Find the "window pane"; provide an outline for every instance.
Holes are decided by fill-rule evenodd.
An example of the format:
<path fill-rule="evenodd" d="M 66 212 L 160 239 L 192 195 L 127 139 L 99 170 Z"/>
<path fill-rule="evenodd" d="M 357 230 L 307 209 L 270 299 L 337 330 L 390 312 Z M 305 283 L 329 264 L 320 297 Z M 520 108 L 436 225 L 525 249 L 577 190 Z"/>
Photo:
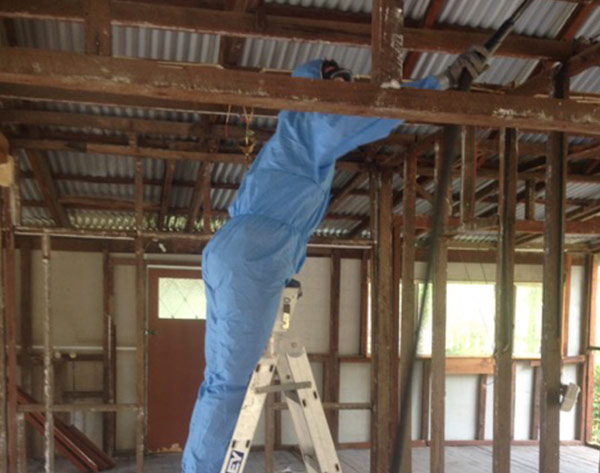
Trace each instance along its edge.
<path fill-rule="evenodd" d="M 432 305 L 432 288 L 430 284 L 428 289 L 427 298 L 425 302 L 425 305 L 418 344 L 418 355 L 431 355 L 432 351 L 432 327 L 431 323 Z M 421 313 L 420 311 L 421 303 L 423 299 L 423 292 L 425 289 L 425 283 L 419 283 L 417 287 L 417 316 L 417 321 L 414 323 L 418 324 L 418 318 Z"/>
<path fill-rule="evenodd" d="M 159 278 L 159 319 L 187 319 L 206 320 L 206 300 L 204 284 L 202 279 L 198 278 Z"/>
<path fill-rule="evenodd" d="M 494 285 L 482 283 L 447 283 L 447 316 L 446 351 L 447 355 L 462 356 L 489 356 L 493 354 L 494 338 L 494 325 L 495 303 Z M 426 355 L 431 354 L 431 348 L 432 326 L 431 322 L 432 304 L 432 292 L 430 287 L 428 294 L 424 315 L 421 337 L 419 341 L 419 354 Z M 424 284 L 420 283 L 419 288 L 419 305 L 421 300 Z"/>
<path fill-rule="evenodd" d="M 541 352 L 541 333 L 542 311 L 542 301 L 543 287 L 541 283 L 533 283 L 527 284 L 524 283 L 516 285 L 516 302 L 515 325 L 514 355 L 522 357 L 538 357 Z"/>
<path fill-rule="evenodd" d="M 448 284 L 447 305 L 447 345 L 446 354 L 451 355 L 488 356 L 493 355 L 494 343 L 495 291 L 493 284 L 475 283 L 461 283 L 457 284 Z"/>
<path fill-rule="evenodd" d="M 594 374 L 593 393 L 593 397 L 592 401 L 593 405 L 592 428 L 591 442 L 594 444 L 600 444 L 600 357 L 598 352 L 594 352 L 593 357 Z"/>

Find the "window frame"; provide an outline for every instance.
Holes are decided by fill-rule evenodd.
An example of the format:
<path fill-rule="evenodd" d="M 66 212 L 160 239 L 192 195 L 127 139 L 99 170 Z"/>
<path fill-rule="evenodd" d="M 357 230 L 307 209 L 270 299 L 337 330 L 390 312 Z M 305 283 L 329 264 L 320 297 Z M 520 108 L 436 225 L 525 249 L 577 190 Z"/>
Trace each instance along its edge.
<path fill-rule="evenodd" d="M 199 279 L 203 280 L 201 267 L 183 266 L 176 267 L 170 266 L 148 266 L 147 270 L 149 297 L 149 303 L 156 306 L 151 309 L 155 311 L 156 321 L 165 322 L 180 322 L 184 321 L 193 322 L 200 322 L 204 323 L 207 319 L 194 319 L 172 318 L 160 318 L 160 278 L 187 279 Z"/>
<path fill-rule="evenodd" d="M 363 284 L 363 294 L 367 297 L 363 297 L 363 309 L 361 310 L 364 314 L 361 318 L 361 324 L 363 328 L 361 331 L 361 355 L 367 359 L 371 359 L 370 342 L 371 334 L 369 329 L 371 326 L 371 319 L 370 288 L 370 277 L 367 282 Z M 458 279 L 446 281 L 449 285 L 458 283 L 469 284 L 493 284 L 495 292 L 496 281 L 476 280 L 467 280 Z M 415 286 L 415 322 L 418 316 L 419 294 L 418 286 L 424 283 L 423 278 L 415 278 L 414 282 Z M 489 355 L 446 355 L 450 358 L 464 358 L 489 359 L 493 358 L 493 352 Z M 531 356 L 520 355 L 515 356 L 513 352 L 513 360 L 527 360 L 536 361 L 541 359 L 541 355 Z M 542 281 L 522 280 L 514 282 L 515 286 L 522 285 L 539 285 L 544 283 Z M 402 297 L 401 292 L 402 281 L 400 279 L 399 300 L 399 317 L 402 317 L 401 306 Z M 428 359 L 432 355 L 418 353 L 418 359 Z M 513 336 L 513 345 L 516 334 L 516 327 Z M 495 322 L 495 309 L 494 311 L 494 324 Z"/>

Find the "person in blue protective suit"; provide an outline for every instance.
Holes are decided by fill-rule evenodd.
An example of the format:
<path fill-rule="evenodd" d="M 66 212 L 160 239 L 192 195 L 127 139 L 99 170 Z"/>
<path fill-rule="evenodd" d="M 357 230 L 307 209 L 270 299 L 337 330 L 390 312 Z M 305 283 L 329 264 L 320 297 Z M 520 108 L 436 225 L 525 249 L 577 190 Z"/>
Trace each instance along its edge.
<path fill-rule="evenodd" d="M 184 473 L 219 473 L 238 416 L 251 374 L 261 356 L 272 330 L 282 291 L 288 280 L 301 269 L 310 235 L 326 213 L 336 160 L 359 146 L 384 138 L 401 123 L 397 120 L 305 112 L 281 111 L 275 133 L 262 149 L 244 178 L 235 201 L 229 210 L 231 218 L 214 236 L 203 251 L 202 266 L 207 302 L 205 351 L 206 367 L 204 377 L 193 412 L 188 439 L 183 454 L 182 467 Z M 310 79 L 330 79 L 351 80 L 351 72 L 341 68 L 333 61 L 313 60 L 296 68 L 291 76 Z M 403 86 L 439 90 L 440 79 L 430 76 Z"/>

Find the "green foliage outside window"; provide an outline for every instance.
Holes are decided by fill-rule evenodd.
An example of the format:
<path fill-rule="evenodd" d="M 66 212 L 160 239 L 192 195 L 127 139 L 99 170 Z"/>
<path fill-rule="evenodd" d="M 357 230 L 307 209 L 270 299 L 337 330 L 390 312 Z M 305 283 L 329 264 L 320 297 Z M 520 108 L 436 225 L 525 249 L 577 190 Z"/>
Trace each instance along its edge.
<path fill-rule="evenodd" d="M 448 282 L 447 287 L 446 309 L 447 313 L 446 336 L 446 355 L 451 356 L 468 356 L 485 357 L 493 355 L 495 338 L 495 287 L 494 283 L 470 282 Z M 541 333 L 542 283 L 517 283 L 516 288 L 516 301 L 514 355 L 524 357 L 537 357 L 540 353 Z M 431 355 L 432 327 L 431 323 L 432 305 L 432 295 L 429 289 L 424 314 L 423 327 L 419 343 L 419 355 Z M 420 302 L 425 285 L 421 282 L 418 286 L 418 302 Z"/>
<path fill-rule="evenodd" d="M 541 283 L 529 283 L 525 284 L 517 284 L 515 322 L 514 355 L 521 357 L 538 357 L 541 353 L 542 302 L 543 286 Z"/>
<path fill-rule="evenodd" d="M 448 282 L 446 305 L 447 314 L 446 335 L 446 355 L 451 356 L 493 357 L 495 338 L 495 284 L 482 282 Z M 542 283 L 516 283 L 516 299 L 514 355 L 518 357 L 539 357 L 541 341 Z M 432 306 L 432 293 L 430 288 L 427 297 L 421 334 L 419 341 L 418 354 L 427 356 L 431 354 L 432 326 L 431 322 Z M 369 299 L 368 330 L 367 348 L 370 355 L 371 343 L 371 329 L 370 296 Z M 417 283 L 417 305 L 421 302 L 424 284 Z"/>
<path fill-rule="evenodd" d="M 595 444 L 600 444 L 600 360 L 598 360 L 598 356 L 594 356 L 594 378 L 593 401 L 592 432 L 592 437 L 591 442 Z"/>
<path fill-rule="evenodd" d="M 494 346 L 494 319 L 495 307 L 494 284 L 480 283 L 449 282 L 447 286 L 446 309 L 447 313 L 446 334 L 446 355 L 451 356 L 492 356 Z M 432 326 L 431 322 L 432 306 L 431 290 L 429 290 L 424 314 L 423 329 L 419 343 L 419 354 L 431 354 Z M 425 284 L 419 284 L 418 292 L 420 302 Z"/>

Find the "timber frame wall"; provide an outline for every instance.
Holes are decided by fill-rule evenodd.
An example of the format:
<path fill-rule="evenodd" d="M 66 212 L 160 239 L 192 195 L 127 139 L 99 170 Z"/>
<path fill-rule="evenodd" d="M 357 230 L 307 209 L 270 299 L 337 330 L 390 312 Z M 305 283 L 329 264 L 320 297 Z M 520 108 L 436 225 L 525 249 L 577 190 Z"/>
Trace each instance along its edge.
<path fill-rule="evenodd" d="M 114 454 L 115 425 L 113 416 L 117 411 L 132 410 L 139 412 L 137 438 L 138 465 L 143 465 L 145 429 L 144 420 L 145 400 L 140 404 L 116 404 L 114 398 L 116 373 L 114 340 L 115 332 L 113 317 L 113 276 L 115 266 L 127 265 L 136 267 L 136 289 L 143 294 L 136 299 L 136 307 L 143 307 L 146 292 L 144 280 L 148 265 L 168 263 L 169 260 L 153 258 L 151 254 L 143 256 L 140 263 L 139 255 L 113 257 L 105 250 L 103 254 L 103 279 L 105 338 L 103 353 L 96 355 L 78 353 L 74 361 L 104 363 L 105 379 L 114 380 L 105 384 L 105 390 L 97 395 L 110 400 L 95 404 L 54 404 L 52 394 L 54 390 L 52 371 L 56 365 L 73 359 L 54 359 L 49 321 L 51 317 L 50 294 L 51 241 L 61 241 L 65 238 L 55 237 L 48 231 L 20 249 L 22 265 L 21 273 L 22 289 L 26 294 L 31 286 L 31 248 L 42 248 L 45 319 L 43 358 L 45 390 L 50 394 L 41 405 L 17 405 L 16 432 L 24 432 L 24 414 L 32 411 L 53 412 L 97 411 L 106 413 L 103 420 L 104 449 Z M 373 402 L 340 402 L 340 366 L 347 363 L 373 363 L 373 358 L 368 356 L 365 344 L 359 356 L 340 356 L 337 348 L 339 344 L 341 258 L 361 259 L 361 274 L 367 275 L 371 249 L 311 249 L 308 254 L 313 257 L 325 257 L 331 260 L 330 315 L 330 350 L 326 353 L 313 353 L 309 355 L 311 361 L 323 365 L 323 400 L 336 444 L 341 448 L 373 448 L 373 442 L 338 443 L 339 410 L 373 410 Z M 479 376 L 478 404 L 472 407 L 477 411 L 477 434 L 475 440 L 447 441 L 441 436 L 437 447 L 442 459 L 445 446 L 495 445 L 497 434 L 493 442 L 484 438 L 486 413 L 486 387 L 490 376 L 495 376 L 498 388 L 505 381 L 510 388 L 505 401 L 512 405 L 514 397 L 515 367 L 517 362 L 528 362 L 534 369 L 534 387 L 531 400 L 533 407 L 530 440 L 512 440 L 513 407 L 508 408 L 512 415 L 506 416 L 508 437 L 506 446 L 539 444 L 541 396 L 542 390 L 541 364 L 539 359 L 508 358 L 508 371 L 503 380 L 498 378 L 493 358 L 465 358 L 448 357 L 439 376 L 467 374 Z M 587 349 L 588 343 L 582 346 L 582 354 L 577 356 L 564 356 L 569 334 L 561 340 L 561 365 L 576 365 L 583 392 L 577 407 L 577 440 L 562 442 L 562 445 L 584 445 L 591 434 L 591 412 L 587 412 L 593 392 L 591 352 Z M 264 449 L 267 455 L 266 472 L 273 472 L 273 450 L 294 446 L 282 444 L 281 410 L 286 409 L 285 403 L 271 396 L 268 402 Z M 582 299 L 588 306 L 582 321 L 581 334 L 571 334 L 584 340 L 594 335 L 589 331 L 594 325 L 595 310 L 593 306 L 597 284 L 597 259 L 589 255 L 583 259 L 577 255 L 577 263 L 586 265 L 586 282 Z M 425 402 L 436 388 L 429 375 L 424 375 L 420 388 L 421 406 L 419 417 L 413 420 L 421 426 L 419 438 L 410 442 L 412 447 L 434 446 L 434 432 L 429 430 L 430 419 L 439 414 L 438 408 Z M 447 260 L 462 263 L 466 261 L 493 262 L 493 252 L 450 251 Z M 402 278 L 401 263 L 398 237 L 403 228 L 396 225 L 394 231 L 396 241 L 392 280 L 394 288 L 409 281 Z M 361 341 L 367 340 L 367 324 L 368 278 L 364 276 L 361 280 Z M 26 369 L 41 360 L 38 354 L 29 353 L 25 347 L 19 356 L 24 383 L 32 380 Z M 25 439 L 22 433 L 16 445 L 17 472 L 25 471 L 23 462 L 26 457 Z M 515 264 L 541 264 L 541 254 L 519 254 L 514 257 Z M 398 400 L 399 380 L 390 375 L 384 386 L 392 399 Z M 436 362 L 434 357 L 420 357 L 424 373 L 432 374 Z M 49 468 L 52 469 L 53 442 L 45 442 L 45 453 Z M 565 298 L 569 297 L 568 281 L 573 257 L 569 256 L 565 281 Z M 8 281 L 15 278 L 15 268 L 5 264 L 4 271 Z M 27 323 L 21 334 L 22 339 L 31 338 L 31 324 Z M 562 326 L 568 326 L 568 303 L 562 311 Z M 391 359 L 389 369 L 398 371 L 398 363 L 402 358 Z M 9 299 L 15 285 L 4 289 L 5 298 Z M 142 396 L 148 381 L 143 376 L 140 381 Z M 391 304 L 398 308 L 399 295 L 397 290 Z M 146 372 L 146 358 L 141 356 L 142 373 Z M 142 344 L 141 353 L 146 354 L 143 336 L 137 343 Z M 86 249 L 97 253 L 104 244 Z M 21 304 L 30 304 L 30 297 L 24 297 Z M 496 291 L 501 291 L 502 285 L 498 278 Z M 146 326 L 145 315 L 137 323 Z M 494 456 L 495 461 L 505 460 L 505 456 Z M 22 321 L 27 322 L 28 318 L 23 311 Z M 9 262 L 11 257 L 8 251 L 5 261 Z M 47 428 L 51 430 L 53 425 L 49 421 Z M 8 326 L 12 325 L 11 320 L 7 317 Z M 393 423 L 387 422 L 387 427 L 393 427 Z M 16 334 L 12 344 L 16 346 Z M 408 290 L 402 297 L 408 297 Z"/>
<path fill-rule="evenodd" d="M 0 98 L 77 101 L 88 103 L 224 113 L 229 103 L 256 108 L 258 113 L 270 116 L 281 108 L 399 118 L 427 123 L 464 125 L 460 195 L 448 207 L 447 234 L 437 256 L 438 268 L 434 283 L 435 354 L 424 363 L 431 376 L 431 406 L 420 419 L 424 439 L 431 438 L 431 472 L 444 472 L 444 422 L 433 422 L 428 437 L 429 418 L 444 419 L 444 374 L 449 370 L 481 374 L 480 406 L 485 395 L 485 376 L 495 376 L 495 413 L 501 412 L 513 401 L 514 373 L 510 330 L 497 330 L 497 342 L 505 348 L 494 359 L 459 362 L 445 359 L 444 342 L 446 264 L 453 251 L 452 235 L 487 228 L 498 229 L 497 327 L 510 316 L 516 247 L 525 248 L 532 235 L 544 235 L 544 313 L 542 358 L 536 385 L 540 406 L 535 427 L 541 427 L 541 471 L 558 473 L 558 403 L 561 363 L 579 363 L 584 390 L 579 411 L 579 440 L 586 441 L 591 433 L 592 361 L 590 349 L 594 338 L 597 267 L 592 255 L 599 249 L 600 221 L 586 204 L 566 221 L 565 188 L 567 180 L 599 183 L 600 179 L 585 172 L 567 172 L 568 162 L 593 156 L 600 147 L 568 149 L 566 135 L 597 136 L 600 132 L 600 106 L 567 98 L 568 78 L 599 63 L 600 47 L 565 41 L 518 37 L 509 39 L 498 54 L 562 62 L 550 89 L 544 70 L 532 75 L 522 86 L 501 94 L 381 89 L 383 83 L 403 76 L 403 66 L 411 71 L 418 53 L 428 51 L 459 53 L 487 38 L 482 32 L 430 29 L 443 2 L 433 1 L 422 25 L 403 25 L 402 1 L 374 0 L 372 18 L 346 21 L 317 14 L 317 20 L 269 6 L 267 26 L 255 21 L 255 15 L 236 3 L 227 13 L 210 7 L 193 9 L 185 0 L 168 7 L 156 2 L 62 0 L 58 1 L 6 0 L 0 7 L 0 17 L 60 19 L 86 23 L 86 55 L 0 46 Z M 53 472 L 52 413 L 84 410 L 105 412 L 105 449 L 114 450 L 114 412 L 122 409 L 137 412 L 136 471 L 143 472 L 146 417 L 146 338 L 145 277 L 146 251 L 156 251 L 158 240 L 171 252 L 196 252 L 211 238 L 209 219 L 217 213 L 210 210 L 210 165 L 215 162 L 245 163 L 241 153 L 220 153 L 210 141 L 223 131 L 209 122 L 204 124 L 208 136 L 197 149 L 167 149 L 137 138 L 148 127 L 169 134 L 194 136 L 190 124 L 128 119 L 103 120 L 92 116 L 1 110 L 0 123 L 33 126 L 48 123 L 127 130 L 128 142 L 95 141 L 88 135 L 70 136 L 9 133 L 10 149 L 25 151 L 56 226 L 39 229 L 21 225 L 21 202 L 17 177 L 2 194 L 2 299 L 4 310 L 0 335 L 6 342 L 0 358 L 0 469 L 13 473 L 25 470 L 22 436 L 25 411 L 46 412 L 46 472 Z M 312 357 L 323 362 L 327 374 L 324 399 L 335 434 L 338 409 L 371 409 L 371 473 L 388 472 L 398 401 L 398 388 L 408 367 L 393 354 L 401 319 L 403 347 L 411 340 L 414 293 L 415 236 L 429 227 L 428 219 L 414 214 L 415 195 L 427 195 L 417 175 L 426 180 L 434 176 L 433 166 L 419 167 L 417 157 L 440 146 L 438 135 L 419 141 L 394 136 L 388 142 L 397 148 L 391 155 L 341 160 L 338 168 L 356 173 L 350 184 L 335 191 L 327 218 L 337 218 L 332 207 L 369 179 L 370 215 L 359 220 L 348 238 L 311 240 L 330 249 L 311 249 L 312 253 L 332 256 L 332 295 L 339 295 L 340 258 L 347 253 L 363 258 L 362 314 L 366 331 L 366 277 L 370 264 L 373 324 L 373 358 L 344 359 L 338 352 L 339 298 L 332 297 L 330 353 Z M 142 60 L 111 57 L 111 24 L 222 34 L 232 37 L 222 55 L 224 64 L 230 64 L 242 37 L 262 37 L 372 46 L 372 82 L 315 84 L 281 75 L 181 65 L 176 68 Z M 54 403 L 50 290 L 51 249 L 87 249 L 105 252 L 104 370 L 105 388 L 101 403 L 86 406 Z M 80 230 L 70 227 L 65 205 L 92 206 L 90 202 L 60 199 L 46 163 L 35 155 L 38 150 L 71 150 L 88 153 L 107 153 L 135 157 L 135 201 L 103 203 L 135 212 L 135 231 Z M 45 384 L 43 404 L 16 406 L 18 356 L 15 329 L 15 252 L 18 247 L 25 254 L 38 245 L 43 251 L 45 297 L 43 366 Z M 110 252 L 133 252 L 136 271 L 137 375 L 135 404 L 114 403 L 114 366 Z M 176 160 L 187 159 L 203 162 L 189 218 L 194 224 L 202 212 L 203 232 L 194 232 L 192 224 L 182 233 L 146 230 L 144 213 L 158 212 L 161 223 L 168 211 L 164 199 L 159 209 L 146 207 L 141 159 L 161 159 L 168 162 L 163 191 L 168 197 Z M 589 282 L 588 309 L 582 356 L 565 360 L 563 273 L 571 265 L 564 261 L 564 233 L 589 235 L 591 242 L 568 248 L 585 254 Z M 372 404 L 339 403 L 339 363 L 352 361 L 372 363 Z M 498 416 L 494 434 L 494 473 L 509 472 L 511 438 L 511 422 Z M 496 136 L 479 146 L 501 156 L 501 170 L 477 169 L 474 146 L 475 126 L 500 130 Z M 280 430 L 281 403 L 269 398 L 266 455 L 271 458 Z M 519 147 L 548 158 L 544 171 L 517 168 Z M 518 143 L 518 129 L 549 132 L 548 149 Z M 576 27 L 599 2 L 581 2 L 561 39 L 572 40 Z M 547 188 L 545 223 L 534 219 L 532 209 L 538 184 Z M 498 205 L 489 215 L 475 215 L 474 204 L 500 189 Z M 25 324 L 22 340 L 21 366 L 25 373 L 32 361 L 27 355 L 31 327 Z M 476 176 L 497 180 L 486 193 L 474 192 Z M 400 194 L 393 191 L 393 174 L 403 172 L 409 183 Z M 403 314 L 394 317 L 399 277 L 403 282 Z M 515 220 L 516 199 L 527 199 L 526 220 Z M 516 196 L 516 179 L 528 181 L 526 196 Z M 9 161 L 8 146 L 1 146 L 0 165 Z M 391 214 L 401 201 L 404 209 L 402 218 Z M 26 282 L 28 256 L 24 256 L 21 274 Z M 412 53 L 403 65 L 401 47 Z M 370 228 L 370 239 L 362 236 Z"/>

